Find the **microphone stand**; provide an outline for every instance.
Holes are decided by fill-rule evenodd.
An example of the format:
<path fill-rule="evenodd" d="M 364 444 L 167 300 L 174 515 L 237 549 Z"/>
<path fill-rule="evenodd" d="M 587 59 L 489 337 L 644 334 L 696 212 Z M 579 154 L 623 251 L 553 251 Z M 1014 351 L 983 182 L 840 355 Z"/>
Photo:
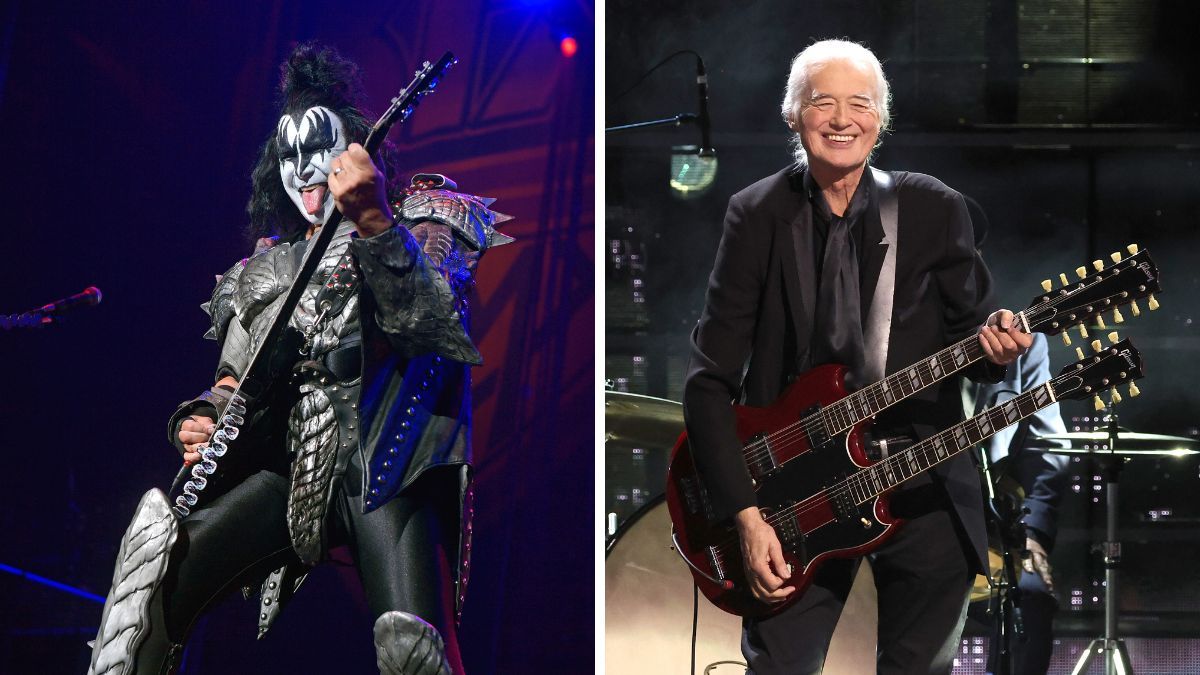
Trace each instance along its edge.
<path fill-rule="evenodd" d="M 979 467 L 988 491 L 986 498 L 989 514 L 997 530 L 1002 560 L 1002 567 L 999 580 L 995 584 L 995 595 L 991 602 L 990 612 L 994 615 L 993 648 L 996 657 L 992 667 L 996 675 L 1014 675 L 1015 663 L 1013 659 L 1012 642 L 1014 636 L 1019 641 L 1024 639 L 1023 623 L 1020 615 L 1021 593 L 1015 553 L 1024 556 L 1024 527 L 1019 520 L 1025 510 L 1019 505 L 1009 504 L 1006 495 L 997 496 L 991 472 L 992 467 L 985 448 L 979 447 Z"/>
<path fill-rule="evenodd" d="M 637 131 L 662 126 L 671 126 L 678 127 L 685 123 L 698 123 L 698 115 L 691 113 L 681 113 L 669 118 L 665 118 L 656 120 L 620 125 L 606 128 L 604 133 L 619 133 L 629 131 Z"/>

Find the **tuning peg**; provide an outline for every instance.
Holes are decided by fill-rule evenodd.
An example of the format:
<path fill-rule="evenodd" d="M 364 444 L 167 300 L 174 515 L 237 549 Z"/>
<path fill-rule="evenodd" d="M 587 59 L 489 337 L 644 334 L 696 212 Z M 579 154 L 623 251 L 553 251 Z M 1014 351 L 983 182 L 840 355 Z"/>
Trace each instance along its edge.
<path fill-rule="evenodd" d="M 1077 359 L 1082 361 L 1085 357 L 1085 355 L 1082 348 L 1080 347 L 1076 347 L 1076 351 Z"/>
<path fill-rule="evenodd" d="M 1041 282 L 1042 289 L 1046 292 L 1050 292 L 1052 289 L 1052 284 L 1051 280 L 1047 279 Z"/>
<path fill-rule="evenodd" d="M 1121 261 L 1122 257 L 1121 253 L 1118 251 L 1110 254 L 1110 258 L 1114 263 L 1118 263 Z"/>
<path fill-rule="evenodd" d="M 1104 266 L 1102 260 L 1095 260 L 1091 263 L 1096 271 L 1102 271 Z"/>
<path fill-rule="evenodd" d="M 1119 337 L 1117 331 L 1112 331 L 1107 334 L 1107 337 L 1110 342 L 1114 344 L 1119 341 Z"/>
<path fill-rule="evenodd" d="M 1137 254 L 1139 249 L 1139 245 L 1135 243 L 1127 245 L 1126 249 L 1131 256 Z"/>
<path fill-rule="evenodd" d="M 1096 317 L 1096 324 L 1099 329 L 1103 330 L 1107 329 L 1104 319 L 1102 315 L 1098 314 Z"/>
<path fill-rule="evenodd" d="M 1094 410 L 1098 411 L 1103 410 L 1105 406 L 1103 402 L 1097 394 L 1093 400 Z"/>
<path fill-rule="evenodd" d="M 1068 331 L 1064 330 L 1061 334 L 1062 339 L 1065 346 L 1071 346 L 1072 342 Z"/>
<path fill-rule="evenodd" d="M 1118 308 L 1114 308 L 1113 315 L 1113 319 L 1115 323 L 1124 323 L 1124 318 L 1120 311 L 1118 306 Z"/>
<path fill-rule="evenodd" d="M 1087 269 L 1084 265 L 1076 268 L 1076 273 L 1078 277 L 1082 280 L 1087 276 Z"/>
<path fill-rule="evenodd" d="M 1148 301 L 1148 308 L 1152 311 L 1157 310 L 1160 306 L 1154 295 L 1155 294 L 1150 294 Z"/>
<path fill-rule="evenodd" d="M 1089 338 L 1089 334 L 1085 325 L 1082 323 L 1078 326 L 1080 333 L 1081 337 L 1085 339 Z"/>
<path fill-rule="evenodd" d="M 1129 386 L 1129 393 L 1131 397 L 1136 397 L 1140 395 L 1140 389 L 1137 387 L 1136 382 L 1131 382 Z"/>
<path fill-rule="evenodd" d="M 1090 344 L 1091 348 L 1096 352 L 1101 351 L 1102 347 L 1102 342 L 1099 340 L 1093 340 Z"/>
<path fill-rule="evenodd" d="M 1114 387 L 1111 391 L 1111 403 L 1114 405 L 1121 403 L 1122 399 L 1117 388 Z"/>
<path fill-rule="evenodd" d="M 1059 277 L 1060 283 L 1064 286 L 1070 285 L 1067 277 L 1065 273 L 1060 273 Z"/>
<path fill-rule="evenodd" d="M 1137 304 L 1136 300 L 1132 300 L 1130 304 L 1133 316 L 1138 317 L 1141 313 L 1139 306 Z"/>

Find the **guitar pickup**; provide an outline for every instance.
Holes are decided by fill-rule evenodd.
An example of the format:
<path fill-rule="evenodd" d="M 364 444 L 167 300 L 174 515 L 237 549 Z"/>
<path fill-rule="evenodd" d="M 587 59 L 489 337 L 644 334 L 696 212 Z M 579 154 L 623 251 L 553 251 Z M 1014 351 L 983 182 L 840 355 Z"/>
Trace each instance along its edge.
<path fill-rule="evenodd" d="M 774 452 L 767 434 L 763 433 L 753 436 L 745 445 L 754 449 L 748 452 L 747 466 L 752 477 L 756 480 L 760 480 L 779 467 Z"/>
<path fill-rule="evenodd" d="M 805 431 L 810 448 L 813 449 L 820 447 L 829 441 L 829 436 L 825 433 L 824 423 L 817 423 L 806 426 Z M 812 406 L 801 413 L 801 419 L 810 419 L 821 410 L 820 406 Z"/>
<path fill-rule="evenodd" d="M 859 520 L 858 506 L 848 490 L 838 490 L 832 494 L 827 493 L 830 498 L 830 504 L 837 521 L 841 522 L 850 521 L 855 521 Z"/>
<path fill-rule="evenodd" d="M 775 532 L 783 549 L 789 551 L 798 556 L 803 564 L 807 564 L 808 560 L 806 549 L 806 537 L 799 525 L 798 519 L 794 515 L 786 518 L 781 522 L 774 525 Z M 796 502 L 792 502 L 784 506 L 783 511 L 789 511 Z"/>

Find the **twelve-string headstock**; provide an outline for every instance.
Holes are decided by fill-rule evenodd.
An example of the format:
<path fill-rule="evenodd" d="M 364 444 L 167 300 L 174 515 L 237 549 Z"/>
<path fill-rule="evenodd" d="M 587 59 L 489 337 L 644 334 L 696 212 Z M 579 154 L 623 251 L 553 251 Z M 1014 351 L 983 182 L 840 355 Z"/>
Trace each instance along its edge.
<path fill-rule="evenodd" d="M 1090 321 L 1101 330 L 1109 329 L 1104 316 L 1107 312 L 1114 324 L 1124 323 L 1125 318 L 1121 311 L 1121 306 L 1127 306 L 1132 316 L 1141 316 L 1138 300 L 1146 299 L 1148 308 L 1154 310 L 1160 306 L 1154 294 L 1161 291 L 1158 269 L 1147 251 L 1139 249 L 1135 243 L 1126 247 L 1129 256 L 1125 257 L 1118 251 L 1110 255 L 1112 263 L 1106 266 L 1101 260 L 1093 261 L 1091 271 L 1082 266 L 1075 270 L 1078 280 L 1071 282 L 1065 273 L 1059 275 L 1060 286 L 1057 290 L 1049 278 L 1041 283 L 1044 294 L 1034 299 L 1025 313 L 1031 330 L 1051 334 L 1061 334 L 1065 345 L 1072 344 L 1067 328 L 1077 327 L 1083 339 L 1089 339 L 1088 325 Z"/>

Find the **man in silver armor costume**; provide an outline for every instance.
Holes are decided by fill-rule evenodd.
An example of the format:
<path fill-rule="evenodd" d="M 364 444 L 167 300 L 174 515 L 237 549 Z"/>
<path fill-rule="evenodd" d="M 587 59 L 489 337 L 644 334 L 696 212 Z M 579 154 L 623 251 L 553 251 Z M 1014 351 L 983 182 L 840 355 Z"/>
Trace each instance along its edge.
<path fill-rule="evenodd" d="M 282 115 L 253 173 L 254 191 L 249 207 L 252 234 L 260 237 L 254 254 L 222 274 L 206 308 L 221 350 L 215 385 L 181 406 L 169 421 L 168 434 L 189 465 L 203 460 L 215 423 L 282 302 L 311 238 L 336 208 L 345 216 L 289 322 L 305 339 L 293 371 L 300 396 L 286 413 L 286 430 L 260 440 L 252 450 L 262 462 L 239 483 L 210 488 L 209 500 L 178 520 L 161 491 L 151 490 L 143 498 L 123 540 L 88 673 L 168 673 L 176 665 L 189 629 L 207 606 L 234 589 L 261 586 L 259 637 L 263 635 L 307 574 L 334 546 L 349 545 L 374 617 L 377 662 L 382 673 L 429 675 L 462 671 L 455 630 L 467 579 L 470 525 L 470 366 L 482 361 L 467 332 L 467 295 L 478 259 L 487 248 L 512 241 L 493 227 L 509 217 L 488 210 L 491 200 L 458 193 L 452 181 L 435 174 L 418 175 L 403 193 L 388 190 L 393 174 L 387 151 L 374 164 L 361 145 L 371 124 L 360 111 L 356 67 L 331 49 L 301 44 L 282 67 Z"/>

